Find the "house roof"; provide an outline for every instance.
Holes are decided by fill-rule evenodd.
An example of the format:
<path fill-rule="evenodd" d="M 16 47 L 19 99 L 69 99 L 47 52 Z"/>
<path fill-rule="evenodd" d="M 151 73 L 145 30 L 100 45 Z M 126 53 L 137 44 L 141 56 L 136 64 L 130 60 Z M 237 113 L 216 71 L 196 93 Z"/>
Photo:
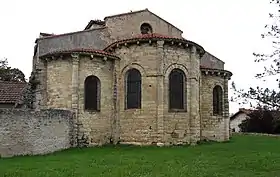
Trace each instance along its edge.
<path fill-rule="evenodd" d="M 37 43 L 39 39 L 40 40 L 47 39 L 56 38 L 64 36 L 76 34 L 81 33 L 93 31 L 96 31 L 101 30 L 107 28 L 105 27 L 99 27 L 101 28 L 90 29 L 79 31 L 72 32 L 60 34 L 50 34 L 44 33 L 45 34 L 41 36 L 43 37 L 40 37 L 35 40 L 35 43 Z M 43 34 L 43 33 L 42 33 L 39 34 Z"/>
<path fill-rule="evenodd" d="M 12 81 L 0 81 L 0 104 L 14 104 L 20 99 L 22 92 L 27 85 L 27 83 Z"/>
<path fill-rule="evenodd" d="M 254 110 L 242 108 L 240 108 L 239 111 L 238 110 L 235 114 L 230 117 L 230 120 L 234 120 L 239 114 L 243 113 L 247 115 L 254 111 Z"/>
<path fill-rule="evenodd" d="M 167 21 L 154 13 L 148 10 L 148 8 L 145 9 L 136 11 L 133 11 L 125 13 L 117 14 L 109 16 L 107 16 L 103 19 L 106 20 L 107 18 L 111 18 L 121 16 L 134 14 L 144 12 L 148 12 L 160 19 L 172 26 L 178 30 L 183 33 L 184 32 L 177 27 Z"/>
<path fill-rule="evenodd" d="M 91 20 L 85 28 L 84 30 L 90 29 L 90 28 L 93 24 L 102 25 L 100 26 L 105 26 L 105 22 L 100 20 Z"/>

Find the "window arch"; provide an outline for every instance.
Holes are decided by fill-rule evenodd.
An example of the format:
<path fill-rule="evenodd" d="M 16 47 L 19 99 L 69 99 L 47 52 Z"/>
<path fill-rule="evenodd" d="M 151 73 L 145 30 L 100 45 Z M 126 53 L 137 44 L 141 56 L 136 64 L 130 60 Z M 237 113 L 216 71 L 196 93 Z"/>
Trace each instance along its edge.
<path fill-rule="evenodd" d="M 185 94 L 185 76 L 184 72 L 180 69 L 176 69 L 173 69 L 169 75 L 169 109 L 183 109 L 186 107 L 184 106 L 185 98 L 184 100 Z"/>
<path fill-rule="evenodd" d="M 149 34 L 153 33 L 153 31 L 151 25 L 147 23 L 143 23 L 140 28 L 141 32 L 141 34 Z"/>
<path fill-rule="evenodd" d="M 89 76 L 85 79 L 84 86 L 84 106 L 85 110 L 98 111 L 100 110 L 100 81 L 98 77 L 91 75 L 93 76 Z"/>
<path fill-rule="evenodd" d="M 139 71 L 136 69 L 135 68 L 128 70 L 126 73 L 126 108 L 128 109 L 141 108 L 141 75 Z"/>
<path fill-rule="evenodd" d="M 222 106 L 223 98 L 223 94 L 222 87 L 217 85 L 217 86 L 214 87 L 213 92 L 213 114 L 216 115 L 222 115 L 223 110 Z"/>

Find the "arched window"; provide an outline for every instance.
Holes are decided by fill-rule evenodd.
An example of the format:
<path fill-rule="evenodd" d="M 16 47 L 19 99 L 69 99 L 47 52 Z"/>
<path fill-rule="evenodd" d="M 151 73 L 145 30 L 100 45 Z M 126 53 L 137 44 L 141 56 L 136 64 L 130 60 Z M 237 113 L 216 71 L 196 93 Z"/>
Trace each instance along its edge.
<path fill-rule="evenodd" d="M 151 34 L 152 33 L 152 29 L 151 25 L 147 23 L 143 23 L 140 28 L 141 32 L 141 34 Z"/>
<path fill-rule="evenodd" d="M 218 86 L 218 85 L 214 87 L 213 92 L 213 114 L 216 115 L 222 115 L 223 110 L 222 108 L 223 92 L 221 86 Z"/>
<path fill-rule="evenodd" d="M 183 109 L 185 108 L 184 103 L 184 99 L 185 95 L 184 91 L 185 87 L 185 75 L 183 71 L 179 69 L 173 69 L 170 74 L 169 77 L 169 109 Z"/>
<path fill-rule="evenodd" d="M 141 76 L 140 72 L 136 69 L 131 69 L 127 71 L 126 76 L 126 108 L 129 109 L 137 108 L 141 108 Z"/>
<path fill-rule="evenodd" d="M 100 81 L 98 77 L 94 76 L 89 76 L 85 79 L 84 88 L 84 101 L 85 99 L 84 105 L 85 110 L 98 111 L 100 110 Z"/>

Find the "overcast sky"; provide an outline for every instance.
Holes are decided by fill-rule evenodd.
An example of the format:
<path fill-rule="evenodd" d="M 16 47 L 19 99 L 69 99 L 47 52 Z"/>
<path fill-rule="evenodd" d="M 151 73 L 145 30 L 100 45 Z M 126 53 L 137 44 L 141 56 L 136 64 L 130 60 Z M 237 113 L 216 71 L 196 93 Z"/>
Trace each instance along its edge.
<path fill-rule="evenodd" d="M 125 0 L 107 0 L 103 1 L 85 0 L 26 0 L 4 0 L 0 2 L 0 24 L 1 29 L 0 38 L 0 58 L 6 57 L 12 67 L 20 68 L 28 78 L 31 72 L 34 43 L 40 32 L 52 33 L 56 34 L 83 30 L 87 24 L 92 19 L 102 19 L 106 16 L 148 8 L 150 10 L 184 31 L 183 36 L 203 46 L 208 51 L 225 62 L 225 69 L 230 71 L 234 74 L 231 81 L 235 81 L 237 85 L 243 88 L 247 88 L 251 85 L 257 85 L 253 76 L 262 69 L 253 62 L 254 58 L 251 53 L 261 51 L 271 45 L 265 43 L 259 36 L 264 30 L 264 25 L 268 22 L 269 4 L 269 0 L 173 0 L 169 1 L 161 0 L 143 0 L 139 1 Z M 230 103 L 230 112 L 235 112 L 240 107 L 234 103 Z"/>

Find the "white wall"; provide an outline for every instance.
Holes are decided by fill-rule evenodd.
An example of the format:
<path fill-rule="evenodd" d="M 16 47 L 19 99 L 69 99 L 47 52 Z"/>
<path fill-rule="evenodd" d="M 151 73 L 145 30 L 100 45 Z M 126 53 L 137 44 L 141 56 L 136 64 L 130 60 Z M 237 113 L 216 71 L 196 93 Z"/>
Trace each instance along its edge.
<path fill-rule="evenodd" d="M 230 126 L 231 132 L 240 132 L 240 130 L 239 126 L 242 122 L 242 121 L 246 119 L 246 117 L 249 117 L 244 113 L 239 113 L 234 119 L 230 121 Z M 235 131 L 232 130 L 234 129 Z"/>

